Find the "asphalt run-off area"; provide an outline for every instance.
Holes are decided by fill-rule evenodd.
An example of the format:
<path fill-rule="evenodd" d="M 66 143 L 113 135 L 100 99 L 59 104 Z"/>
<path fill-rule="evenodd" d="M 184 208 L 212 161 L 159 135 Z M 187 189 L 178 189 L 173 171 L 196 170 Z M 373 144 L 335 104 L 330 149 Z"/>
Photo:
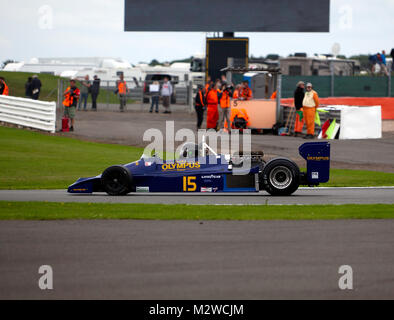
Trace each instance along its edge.
<path fill-rule="evenodd" d="M 68 220 L 64 221 L 1 221 L 0 226 L 0 299 L 221 299 L 380 299 L 394 299 L 394 289 L 393 220 L 276 221 L 162 221 L 130 220 Z M 51 265 L 53 273 L 53 290 L 41 290 L 37 284 L 41 275 L 37 272 L 41 265 Z M 344 265 L 352 266 L 353 273 L 353 290 L 341 290 L 338 284 L 340 277 L 339 268 Z"/>

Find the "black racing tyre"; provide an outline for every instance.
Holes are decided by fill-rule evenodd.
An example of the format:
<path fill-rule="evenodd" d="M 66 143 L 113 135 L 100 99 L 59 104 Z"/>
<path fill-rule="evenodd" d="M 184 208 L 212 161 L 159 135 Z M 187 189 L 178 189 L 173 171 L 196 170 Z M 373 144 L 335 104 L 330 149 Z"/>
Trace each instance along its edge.
<path fill-rule="evenodd" d="M 107 192 L 107 194 L 115 196 L 120 195 L 125 195 L 130 192 L 135 191 L 135 189 L 132 176 L 130 172 L 126 167 L 118 165 L 119 166 L 112 166 L 108 168 L 102 173 L 101 180 L 102 185 L 103 189 Z"/>
<path fill-rule="evenodd" d="M 294 193 L 298 189 L 300 181 L 300 171 L 298 166 L 292 161 L 288 159 L 282 158 L 278 158 L 270 161 L 265 165 L 260 176 L 260 185 L 262 189 L 267 191 L 270 195 L 277 196 L 288 196 Z"/>

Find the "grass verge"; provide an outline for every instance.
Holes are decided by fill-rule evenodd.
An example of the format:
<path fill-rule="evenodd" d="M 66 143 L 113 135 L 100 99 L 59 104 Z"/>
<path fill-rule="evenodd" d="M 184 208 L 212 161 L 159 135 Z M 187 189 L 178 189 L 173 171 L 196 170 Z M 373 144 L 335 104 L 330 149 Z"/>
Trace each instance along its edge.
<path fill-rule="evenodd" d="M 375 204 L 371 205 L 311 205 L 269 206 L 265 205 L 249 206 L 225 206 L 203 205 L 172 205 L 150 204 L 113 204 L 91 203 L 67 203 L 45 202 L 18 202 L 0 201 L 0 220 L 53 220 L 76 219 L 130 219 L 153 220 L 322 220 L 345 219 L 394 219 L 394 205 Z"/>
<path fill-rule="evenodd" d="M 95 176 L 111 165 L 128 163 L 137 160 L 143 152 L 142 148 L 118 145 L 88 142 L 66 137 L 56 136 L 25 130 L 4 127 L 0 127 L 0 189 L 64 189 L 78 178 L 83 177 Z M 394 173 L 389 173 L 370 171 L 332 169 L 330 182 L 323 186 L 360 186 L 394 186 Z"/>
<path fill-rule="evenodd" d="M 48 135 L 30 131 L 11 128 L 0 127 L 0 189 L 61 189 L 65 188 L 79 177 L 95 176 L 111 165 L 127 163 L 139 158 L 143 152 L 142 148 L 108 144 L 93 143 L 65 137 Z"/>

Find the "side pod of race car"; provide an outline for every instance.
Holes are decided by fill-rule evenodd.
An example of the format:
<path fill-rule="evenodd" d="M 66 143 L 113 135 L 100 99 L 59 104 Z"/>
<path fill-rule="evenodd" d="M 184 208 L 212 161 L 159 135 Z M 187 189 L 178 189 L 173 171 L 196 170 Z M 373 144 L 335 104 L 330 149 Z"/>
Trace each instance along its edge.
<path fill-rule="evenodd" d="M 301 172 L 295 161 L 285 158 L 276 158 L 269 161 L 264 161 L 262 152 L 252 153 L 248 155 L 239 154 L 231 156 L 226 154 L 216 154 L 205 142 L 199 145 L 187 143 L 183 146 L 178 160 L 172 161 L 166 161 L 156 156 L 148 157 L 144 156 L 137 161 L 128 164 L 111 166 L 98 176 L 87 178 L 81 178 L 67 188 L 69 193 L 82 193 L 105 192 L 110 195 L 123 195 L 136 192 L 175 192 L 179 193 L 206 192 L 258 192 L 263 190 L 274 196 L 288 196 L 294 193 L 300 185 L 309 186 L 315 186 L 329 181 L 330 159 L 330 144 L 326 142 L 311 142 L 301 145 L 298 152 L 306 161 L 306 172 Z"/>

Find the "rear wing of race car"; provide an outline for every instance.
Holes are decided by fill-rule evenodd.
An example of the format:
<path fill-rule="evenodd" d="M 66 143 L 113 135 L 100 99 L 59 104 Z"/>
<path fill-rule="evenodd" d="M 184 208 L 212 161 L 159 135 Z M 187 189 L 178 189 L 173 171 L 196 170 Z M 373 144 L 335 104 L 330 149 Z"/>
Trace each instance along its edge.
<path fill-rule="evenodd" d="M 311 142 L 303 144 L 299 148 L 299 152 L 302 157 L 306 160 L 307 164 L 307 172 L 301 176 L 301 185 L 317 185 L 320 183 L 324 183 L 329 181 L 330 165 L 330 146 L 329 142 Z"/>

